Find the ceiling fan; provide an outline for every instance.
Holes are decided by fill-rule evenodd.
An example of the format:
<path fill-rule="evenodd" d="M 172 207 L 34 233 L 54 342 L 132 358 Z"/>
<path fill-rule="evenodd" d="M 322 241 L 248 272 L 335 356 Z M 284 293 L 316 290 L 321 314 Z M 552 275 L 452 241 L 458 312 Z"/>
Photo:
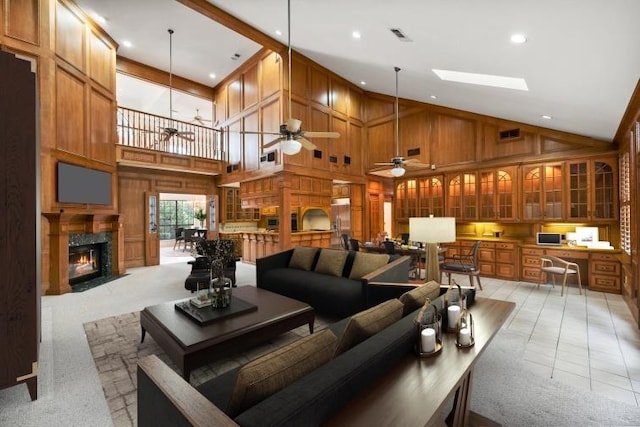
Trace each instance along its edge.
<path fill-rule="evenodd" d="M 288 108 L 289 118 L 286 123 L 280 125 L 279 132 L 259 132 L 245 131 L 241 133 L 248 134 L 277 135 L 280 137 L 263 145 L 264 149 L 278 144 L 285 155 L 294 155 L 300 152 L 301 148 L 309 150 L 313 150 L 318 147 L 306 138 L 340 138 L 339 132 L 315 132 L 302 130 L 301 125 L 301 120 L 290 117 L 292 113 L 291 96 L 292 89 L 291 80 L 292 57 L 291 38 L 291 0 L 288 0 L 288 63 Z"/>
<path fill-rule="evenodd" d="M 196 109 L 196 114 L 190 122 L 190 123 L 195 124 L 202 126 L 208 126 L 207 122 L 211 123 L 213 121 L 205 118 L 199 114 L 199 109 Z"/>
<path fill-rule="evenodd" d="M 179 131 L 175 126 L 175 122 L 173 120 L 172 88 L 172 39 L 174 30 L 168 28 L 169 38 L 169 108 L 169 125 L 160 129 L 158 132 L 160 134 L 162 142 L 167 142 L 174 136 L 176 136 L 190 141 L 194 141 L 194 132 Z"/>
<path fill-rule="evenodd" d="M 400 155 L 399 142 L 399 109 L 398 86 L 398 75 L 401 70 L 397 65 L 394 69 L 396 74 L 395 87 L 395 103 L 394 107 L 395 113 L 395 148 L 396 152 L 395 156 L 391 158 L 389 162 L 379 162 L 374 164 L 377 166 L 394 166 L 388 171 L 392 177 L 400 177 L 404 175 L 406 171 L 406 168 L 414 167 L 420 169 L 429 167 L 429 165 L 424 164 L 414 159 L 406 159 Z"/>

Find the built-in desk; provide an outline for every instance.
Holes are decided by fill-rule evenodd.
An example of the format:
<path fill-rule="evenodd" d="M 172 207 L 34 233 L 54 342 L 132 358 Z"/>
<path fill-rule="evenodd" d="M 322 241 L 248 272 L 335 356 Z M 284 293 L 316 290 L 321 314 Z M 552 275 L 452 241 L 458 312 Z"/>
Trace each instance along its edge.
<path fill-rule="evenodd" d="M 578 264 L 583 285 L 590 290 L 621 294 L 621 265 L 619 260 L 620 250 L 595 249 L 584 247 L 563 245 L 559 246 L 546 246 L 522 244 L 521 249 L 521 280 L 538 283 L 540 276 L 540 255 L 552 255 Z"/>
<path fill-rule="evenodd" d="M 470 309 L 473 316 L 475 327 L 475 345 L 467 349 L 457 349 L 454 334 L 444 334 L 442 354 L 432 358 L 421 358 L 413 354 L 408 354 L 403 360 L 372 384 L 365 392 L 345 405 L 326 425 L 331 426 L 400 426 L 407 427 L 431 425 L 443 425 L 443 421 L 440 417 L 445 405 L 455 396 L 454 406 L 447 423 L 452 426 L 467 426 L 474 415 L 469 409 L 469 404 L 473 371 L 477 361 L 514 308 L 516 303 L 477 297 L 476 302 Z M 483 425 L 489 424 L 485 418 Z"/>

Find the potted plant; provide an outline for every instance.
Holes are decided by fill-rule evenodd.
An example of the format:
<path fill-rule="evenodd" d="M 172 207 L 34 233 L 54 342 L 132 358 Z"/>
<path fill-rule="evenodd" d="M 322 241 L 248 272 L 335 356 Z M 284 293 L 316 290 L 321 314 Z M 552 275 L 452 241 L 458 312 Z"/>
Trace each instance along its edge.
<path fill-rule="evenodd" d="M 206 214 L 202 208 L 198 208 L 194 215 L 194 218 L 200 222 L 200 227 L 203 228 L 204 228 L 204 222 L 206 219 Z"/>

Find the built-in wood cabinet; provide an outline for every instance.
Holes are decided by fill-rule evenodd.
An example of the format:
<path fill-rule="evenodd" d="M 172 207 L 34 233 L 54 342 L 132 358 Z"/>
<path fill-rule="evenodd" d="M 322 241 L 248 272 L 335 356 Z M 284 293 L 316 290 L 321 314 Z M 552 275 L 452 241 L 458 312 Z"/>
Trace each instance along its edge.
<path fill-rule="evenodd" d="M 586 159 L 567 162 L 568 188 L 568 199 L 567 220 L 574 221 L 608 221 L 617 219 L 617 205 L 616 201 L 617 187 L 617 159 Z"/>
<path fill-rule="evenodd" d="M 509 221 L 517 219 L 517 191 L 517 174 L 515 166 L 496 169 L 479 171 L 478 175 L 480 184 L 479 189 L 478 205 L 479 219 L 482 221 Z"/>
<path fill-rule="evenodd" d="M 507 242 L 482 241 L 478 250 L 478 266 L 481 276 L 497 277 L 510 280 L 517 280 L 518 276 L 518 271 L 517 267 L 518 263 L 517 246 L 515 243 Z"/>
<path fill-rule="evenodd" d="M 523 206 L 522 219 L 537 221 L 542 220 L 546 221 L 559 220 L 563 219 L 564 196 L 563 167 L 563 163 L 552 163 L 554 164 L 532 165 L 523 166 L 522 171 L 522 183 L 523 189 L 522 193 L 523 201 Z"/>
<path fill-rule="evenodd" d="M 478 174 L 475 172 L 467 172 L 451 176 L 447 176 L 446 180 L 447 184 L 447 209 L 448 215 L 457 219 L 469 221 L 474 221 L 478 219 Z"/>
<path fill-rule="evenodd" d="M 396 220 L 407 220 L 411 217 L 416 217 L 418 212 L 418 196 L 417 179 L 408 179 L 410 180 L 400 181 L 396 186 L 396 201 L 395 206 L 396 216 Z"/>
<path fill-rule="evenodd" d="M 225 212 L 225 220 L 230 222 L 235 221 L 258 221 L 260 218 L 260 208 L 242 208 L 242 202 L 240 196 L 240 190 L 237 188 L 224 188 Z"/>
<path fill-rule="evenodd" d="M 407 220 L 412 217 L 444 216 L 444 197 L 443 176 L 431 176 L 418 179 L 409 179 L 398 182 L 396 186 L 396 219 L 403 220 Z"/>
<path fill-rule="evenodd" d="M 589 259 L 589 288 L 590 290 L 614 293 L 621 293 L 621 265 L 616 255 L 604 253 L 592 253 Z"/>

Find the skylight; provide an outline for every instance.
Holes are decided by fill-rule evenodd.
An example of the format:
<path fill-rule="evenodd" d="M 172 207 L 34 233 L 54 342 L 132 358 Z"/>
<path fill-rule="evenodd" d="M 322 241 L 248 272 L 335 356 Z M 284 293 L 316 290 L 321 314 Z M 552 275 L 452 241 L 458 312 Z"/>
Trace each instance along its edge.
<path fill-rule="evenodd" d="M 433 69 L 432 71 L 442 80 L 449 81 L 495 87 L 519 90 L 528 91 L 526 81 L 522 78 L 509 77 L 492 75 L 471 73 L 446 70 Z"/>

